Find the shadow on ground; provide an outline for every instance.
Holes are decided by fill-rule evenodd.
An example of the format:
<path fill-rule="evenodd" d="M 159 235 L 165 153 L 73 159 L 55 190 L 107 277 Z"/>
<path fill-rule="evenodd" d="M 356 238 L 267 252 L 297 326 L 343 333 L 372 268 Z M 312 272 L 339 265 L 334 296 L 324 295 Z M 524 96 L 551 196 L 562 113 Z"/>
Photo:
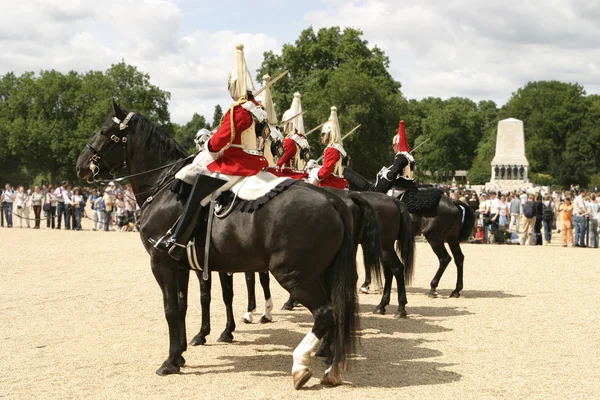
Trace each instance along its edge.
<path fill-rule="evenodd" d="M 503 291 L 487 290 L 483 291 L 477 290 L 464 290 L 460 292 L 461 297 L 470 298 L 513 298 L 526 297 L 522 295 L 518 295 L 510 293 Z M 406 287 L 407 294 L 423 294 L 428 295 L 430 288 Z M 437 293 L 438 291 L 439 296 L 443 298 L 449 297 L 453 289 L 448 289 L 446 290 L 438 288 Z"/>
<path fill-rule="evenodd" d="M 442 384 L 457 381 L 462 377 L 459 373 L 443 370 L 453 364 L 422 360 L 442 356 L 443 352 L 426 347 L 430 341 L 423 339 L 410 339 L 399 337 L 404 333 L 431 333 L 446 332 L 451 330 L 422 319 L 396 319 L 389 315 L 374 315 L 369 313 L 361 315 L 361 325 L 366 328 L 362 331 L 356 354 L 351 359 L 349 371 L 344 374 L 344 379 L 354 386 L 396 388 L 408 386 Z M 248 337 L 255 337 L 242 343 L 232 344 L 238 346 L 255 346 L 256 355 L 229 355 L 218 357 L 224 364 L 187 366 L 182 369 L 182 373 L 194 374 L 198 375 L 247 372 L 260 377 L 289 377 L 292 359 L 292 351 L 304 337 L 303 333 L 276 327 L 276 322 L 267 328 L 245 332 Z M 297 309 L 296 311 L 279 314 L 276 319 L 295 323 L 308 329 L 312 328 L 313 318 L 305 309 Z M 312 357 L 311 368 L 315 377 L 321 377 L 327 367 L 320 358 Z M 450 308 L 444 316 L 456 316 L 465 315 L 462 311 Z M 434 307 L 416 307 L 424 314 L 434 315 Z M 311 385 L 306 389 L 313 390 L 322 389 L 321 385 Z"/>

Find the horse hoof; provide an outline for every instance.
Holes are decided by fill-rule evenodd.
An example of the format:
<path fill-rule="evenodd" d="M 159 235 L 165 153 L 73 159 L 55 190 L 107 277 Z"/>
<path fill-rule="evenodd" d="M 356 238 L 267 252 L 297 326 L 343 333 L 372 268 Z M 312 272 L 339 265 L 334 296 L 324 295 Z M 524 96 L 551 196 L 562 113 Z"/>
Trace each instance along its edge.
<path fill-rule="evenodd" d="M 385 315 L 386 311 L 384 307 L 376 307 L 373 312 L 374 314 Z"/>
<path fill-rule="evenodd" d="M 183 356 L 180 356 L 178 360 L 177 359 L 177 364 L 180 368 L 181 367 L 185 365 L 185 360 Z"/>
<path fill-rule="evenodd" d="M 428 292 L 428 296 L 432 298 L 437 298 L 438 296 L 438 295 L 437 291 L 432 289 Z"/>
<path fill-rule="evenodd" d="M 395 317 L 396 318 L 408 318 L 407 313 L 405 309 L 400 309 L 396 312 Z"/>
<path fill-rule="evenodd" d="M 342 384 L 342 380 L 340 375 L 339 374 L 335 374 L 330 371 L 328 373 L 327 371 L 321 381 L 322 385 L 334 387 Z"/>
<path fill-rule="evenodd" d="M 294 388 L 297 390 L 301 389 L 308 381 L 312 376 L 312 375 L 311 371 L 307 368 L 296 371 L 296 372 L 293 373 L 293 378 Z"/>
<path fill-rule="evenodd" d="M 460 296 L 460 293 L 455 291 L 453 291 L 450 296 L 452 299 L 452 297 L 457 298 L 461 297 Z"/>
<path fill-rule="evenodd" d="M 174 374 L 178 374 L 180 371 L 180 367 L 173 364 L 167 361 L 166 360 L 156 372 L 156 374 L 160 376 L 164 376 Z"/>
<path fill-rule="evenodd" d="M 223 333 L 218 339 L 217 341 L 220 342 L 231 343 L 233 340 L 233 335 L 231 334 Z"/>
<path fill-rule="evenodd" d="M 369 291 L 367 287 L 363 286 L 362 285 L 359 289 L 360 293 L 367 294 L 369 293 Z"/>
<path fill-rule="evenodd" d="M 206 343 L 206 339 L 205 337 L 200 335 L 196 335 L 189 343 L 189 345 L 194 346 L 204 345 Z"/>
<path fill-rule="evenodd" d="M 243 314 L 242 321 L 247 324 L 251 324 L 252 322 L 252 315 L 249 313 Z"/>
<path fill-rule="evenodd" d="M 286 303 L 282 306 L 281 310 L 290 311 L 294 310 L 293 309 L 293 304 L 290 304 Z"/>
<path fill-rule="evenodd" d="M 261 315 L 260 323 L 263 324 L 272 322 L 272 317 L 269 317 L 269 318 L 263 315 L 262 317 Z"/>

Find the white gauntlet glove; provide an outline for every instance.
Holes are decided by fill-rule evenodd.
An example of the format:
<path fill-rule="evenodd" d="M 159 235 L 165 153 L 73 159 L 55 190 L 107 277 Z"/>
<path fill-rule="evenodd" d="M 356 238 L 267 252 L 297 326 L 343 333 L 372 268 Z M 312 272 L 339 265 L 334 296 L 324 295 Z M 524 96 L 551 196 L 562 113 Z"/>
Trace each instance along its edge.
<path fill-rule="evenodd" d="M 308 161 L 305 168 L 306 171 L 309 171 L 315 168 L 319 167 L 319 166 L 316 160 L 312 159 Z"/>
<path fill-rule="evenodd" d="M 311 169 L 310 168 L 309 175 L 309 183 L 313 184 L 314 185 L 318 185 L 318 183 L 320 180 L 318 176 L 318 174 L 320 170 L 321 167 L 318 166 Z"/>

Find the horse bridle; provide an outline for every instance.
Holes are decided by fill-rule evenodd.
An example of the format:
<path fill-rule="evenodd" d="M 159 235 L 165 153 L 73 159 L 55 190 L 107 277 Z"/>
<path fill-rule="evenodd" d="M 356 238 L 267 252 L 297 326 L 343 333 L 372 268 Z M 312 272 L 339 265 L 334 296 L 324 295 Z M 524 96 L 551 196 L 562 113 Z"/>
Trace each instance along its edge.
<path fill-rule="evenodd" d="M 88 161 L 91 170 L 93 175 L 92 179 L 96 182 L 96 177 L 100 171 L 100 161 L 114 146 L 120 143 L 122 144 L 124 155 L 122 164 L 110 170 L 109 169 L 109 174 L 114 177 L 117 171 L 121 170 L 127 166 L 126 159 L 127 132 L 123 132 L 128 128 L 128 123 L 135 114 L 134 112 L 129 112 L 123 121 L 115 116 L 111 119 L 119 125 L 119 129 L 122 134 L 120 135 L 114 134 L 107 138 L 106 142 L 97 151 L 90 142 L 85 145 L 92 153 L 92 155 Z"/>

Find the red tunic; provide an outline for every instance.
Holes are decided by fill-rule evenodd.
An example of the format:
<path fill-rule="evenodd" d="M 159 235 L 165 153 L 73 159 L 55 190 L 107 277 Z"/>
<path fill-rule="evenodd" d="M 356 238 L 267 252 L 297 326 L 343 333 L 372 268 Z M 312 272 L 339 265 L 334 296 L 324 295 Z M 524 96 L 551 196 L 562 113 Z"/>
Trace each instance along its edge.
<path fill-rule="evenodd" d="M 283 143 L 284 149 L 284 155 L 278 160 L 277 164 L 279 168 L 291 168 L 290 162 L 295 157 L 297 150 L 297 145 L 295 141 L 290 138 L 285 138 Z"/>
<path fill-rule="evenodd" d="M 285 138 L 283 143 L 284 149 L 284 154 L 277 162 L 278 168 L 269 168 L 267 171 L 279 177 L 287 177 L 298 180 L 302 180 L 308 177 L 307 173 L 303 171 L 298 171 L 291 168 L 291 163 L 295 156 L 298 150 L 298 147 L 295 141 L 289 138 Z"/>
<path fill-rule="evenodd" d="M 319 184 L 320 187 L 332 187 L 340 189 L 345 189 L 348 185 L 348 181 L 344 178 L 333 175 L 336 163 L 340 160 L 341 155 L 339 151 L 332 147 L 326 147 L 324 155 L 324 160 L 323 165 L 318 172 Z"/>
<path fill-rule="evenodd" d="M 225 149 L 221 158 L 207 165 L 207 168 L 212 172 L 219 172 L 227 175 L 240 176 L 250 176 L 254 175 L 268 166 L 267 160 L 262 156 L 257 156 L 246 153 L 239 147 L 229 147 Z M 210 139 L 208 143 L 208 148 L 210 152 L 217 152 L 223 149 L 230 143 L 231 137 L 231 129 L 230 108 L 225 115 L 221 125 L 218 130 Z M 233 109 L 233 115 L 235 131 L 235 135 L 232 144 L 241 145 L 241 134 L 253 124 L 252 114 L 240 105 L 236 105 Z M 250 100 L 257 104 L 254 100 Z"/>

